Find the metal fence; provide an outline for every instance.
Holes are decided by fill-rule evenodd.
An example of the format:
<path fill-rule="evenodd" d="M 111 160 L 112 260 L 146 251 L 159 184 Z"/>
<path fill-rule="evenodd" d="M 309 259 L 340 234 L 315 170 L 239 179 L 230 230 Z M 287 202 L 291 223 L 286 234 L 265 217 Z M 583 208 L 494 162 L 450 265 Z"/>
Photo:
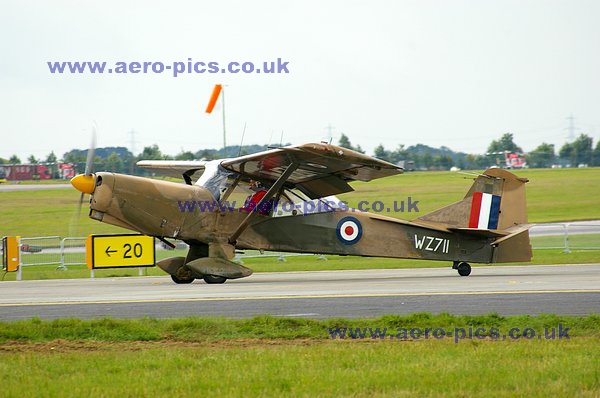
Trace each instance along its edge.
<path fill-rule="evenodd" d="M 16 279 L 22 280 L 23 267 L 46 265 L 57 265 L 57 269 L 67 270 L 67 265 L 72 265 L 85 264 L 85 242 L 86 238 L 62 238 L 58 236 L 51 236 L 47 237 L 40 237 L 20 238 L 19 243 L 20 256 Z"/>
<path fill-rule="evenodd" d="M 600 250 L 600 223 L 596 222 L 559 223 L 537 224 L 530 229 L 530 235 L 533 249 L 541 250 L 548 249 L 562 249 L 563 252 L 568 253 L 574 250 Z"/>
<path fill-rule="evenodd" d="M 68 265 L 79 265 L 86 264 L 86 252 L 85 254 L 86 240 L 88 238 L 82 237 L 68 237 L 61 240 L 61 260 L 60 264 L 58 268 L 66 270 Z"/>

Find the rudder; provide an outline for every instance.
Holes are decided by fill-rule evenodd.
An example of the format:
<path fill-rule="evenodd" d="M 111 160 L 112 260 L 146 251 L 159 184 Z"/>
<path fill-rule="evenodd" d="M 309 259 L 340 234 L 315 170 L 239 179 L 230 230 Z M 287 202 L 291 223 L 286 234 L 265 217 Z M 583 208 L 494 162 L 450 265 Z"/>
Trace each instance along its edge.
<path fill-rule="evenodd" d="M 414 221 L 428 224 L 433 223 L 448 228 L 462 228 L 488 230 L 504 230 L 522 224 L 527 224 L 527 215 L 525 189 L 526 178 L 521 178 L 508 171 L 497 168 L 490 168 L 476 178 L 469 191 L 462 200 L 423 216 Z"/>

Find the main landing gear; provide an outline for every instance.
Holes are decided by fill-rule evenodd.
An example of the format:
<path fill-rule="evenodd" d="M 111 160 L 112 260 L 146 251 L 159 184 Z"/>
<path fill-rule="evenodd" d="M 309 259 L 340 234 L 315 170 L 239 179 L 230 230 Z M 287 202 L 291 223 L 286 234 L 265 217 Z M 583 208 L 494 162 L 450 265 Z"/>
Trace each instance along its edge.
<path fill-rule="evenodd" d="M 208 284 L 223 284 L 228 279 L 226 278 L 221 276 L 211 275 L 204 275 L 203 278 L 204 282 Z"/>
<path fill-rule="evenodd" d="M 452 268 L 457 270 L 460 276 L 469 276 L 471 272 L 471 267 L 468 263 L 464 262 L 454 261 L 453 264 Z"/>
<path fill-rule="evenodd" d="M 209 275 L 204 275 L 202 279 L 208 284 L 221 284 L 226 282 L 227 278 L 219 276 Z M 186 278 L 180 278 L 174 275 L 171 275 L 172 280 L 176 283 L 179 284 L 188 284 L 192 283 L 195 279 L 192 275 Z"/>

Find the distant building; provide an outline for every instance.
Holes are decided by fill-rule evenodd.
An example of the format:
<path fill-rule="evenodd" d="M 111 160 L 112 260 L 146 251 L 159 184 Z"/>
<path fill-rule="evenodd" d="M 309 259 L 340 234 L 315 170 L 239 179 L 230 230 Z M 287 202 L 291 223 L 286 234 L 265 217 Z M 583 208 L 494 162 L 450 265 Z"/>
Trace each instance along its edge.
<path fill-rule="evenodd" d="M 21 164 L 13 165 L 15 164 L 8 165 L 4 164 L 0 166 L 0 175 L 3 175 L 6 180 L 11 181 L 34 180 L 47 180 L 53 178 L 49 165 L 41 164 Z M 65 179 L 74 177 L 75 171 L 72 164 L 64 163 L 58 163 L 58 172 L 59 178 Z"/>

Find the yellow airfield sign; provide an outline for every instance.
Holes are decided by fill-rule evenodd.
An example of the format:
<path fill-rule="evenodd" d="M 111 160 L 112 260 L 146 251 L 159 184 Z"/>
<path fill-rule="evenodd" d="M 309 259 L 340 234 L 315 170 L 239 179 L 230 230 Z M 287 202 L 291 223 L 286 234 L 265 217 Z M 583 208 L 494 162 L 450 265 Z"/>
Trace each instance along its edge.
<path fill-rule="evenodd" d="M 136 234 L 125 234 L 121 235 L 89 235 L 86 244 L 86 261 L 89 269 L 108 268 L 141 267 L 150 267 L 155 265 L 155 245 L 153 237 Z"/>

